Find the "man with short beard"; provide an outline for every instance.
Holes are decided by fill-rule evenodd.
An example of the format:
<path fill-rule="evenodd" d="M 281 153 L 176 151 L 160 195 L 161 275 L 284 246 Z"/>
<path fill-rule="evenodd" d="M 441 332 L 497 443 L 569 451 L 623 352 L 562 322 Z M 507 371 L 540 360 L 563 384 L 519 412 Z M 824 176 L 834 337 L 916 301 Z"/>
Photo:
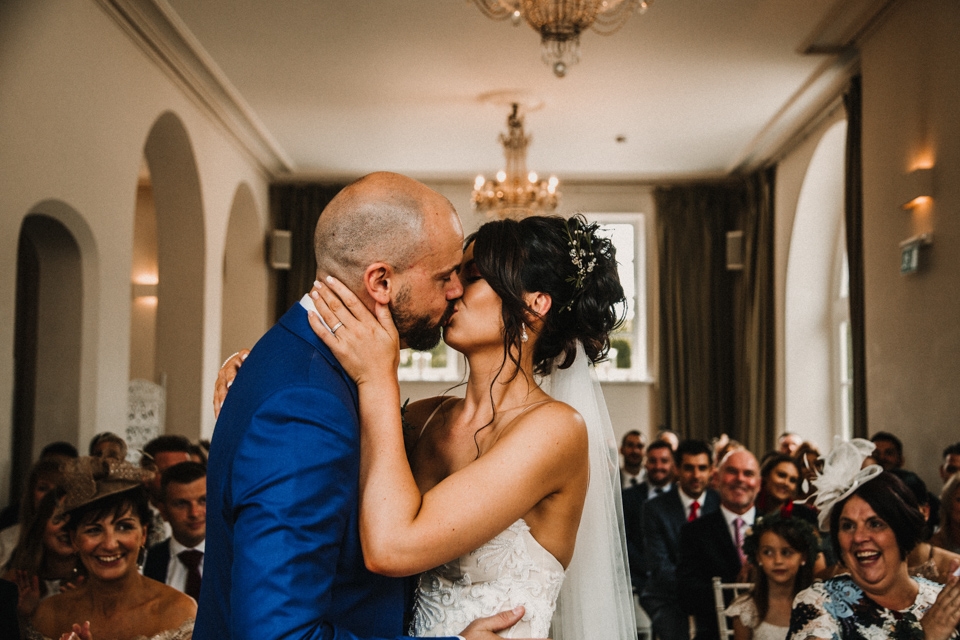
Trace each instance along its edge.
<path fill-rule="evenodd" d="M 309 325 L 307 312 L 315 312 L 311 298 L 305 294 L 255 346 L 243 364 L 222 407 L 211 445 L 208 472 L 207 547 L 194 639 L 287 638 L 385 638 L 403 635 L 404 580 L 371 574 L 365 567 L 358 531 L 359 427 L 356 386 Z M 351 289 L 369 309 L 389 304 L 404 346 L 426 349 L 436 345 L 451 303 L 463 293 L 459 278 L 463 236 L 459 218 L 448 200 L 419 182 L 390 172 L 368 175 L 343 189 L 323 210 L 314 233 L 318 281 L 333 275 Z M 494 639 L 524 614 L 521 610 L 475 621 L 461 634 L 468 640 Z"/>
<path fill-rule="evenodd" d="M 677 597 L 677 582 L 676 569 L 680 551 L 679 546 L 680 531 L 684 525 L 716 511 L 719 507 L 719 496 L 708 486 L 713 472 L 712 450 L 705 442 L 698 440 L 685 440 L 679 444 L 675 454 L 678 480 L 669 492 L 646 503 L 643 510 L 642 529 L 645 546 L 643 565 L 645 581 L 640 598 L 641 605 L 650 617 L 653 633 L 661 640 L 689 640 L 689 618 L 682 613 Z"/>
<path fill-rule="evenodd" d="M 679 558 L 677 567 L 678 597 L 682 612 L 695 616 L 697 629 L 696 640 L 714 640 L 719 638 L 719 633 L 711 579 L 718 575 L 723 582 L 737 582 L 745 563 L 741 545 L 748 529 L 753 526 L 756 513 L 755 502 L 760 482 L 759 465 L 754 455 L 744 448 L 729 452 L 720 463 L 718 475 L 720 502 L 720 509 L 686 524 L 680 529 Z"/>

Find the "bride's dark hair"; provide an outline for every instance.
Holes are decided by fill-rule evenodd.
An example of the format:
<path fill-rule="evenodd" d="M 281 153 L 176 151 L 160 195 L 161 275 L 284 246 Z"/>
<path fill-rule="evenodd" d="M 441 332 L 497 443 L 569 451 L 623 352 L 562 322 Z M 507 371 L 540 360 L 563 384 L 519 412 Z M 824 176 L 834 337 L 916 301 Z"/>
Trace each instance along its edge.
<path fill-rule="evenodd" d="M 467 245 L 473 243 L 475 267 L 502 300 L 504 358 L 518 365 L 523 322 L 531 315 L 537 315 L 524 301 L 524 293 L 544 292 L 552 298 L 551 308 L 541 317 L 543 322 L 533 353 L 534 371 L 539 374 L 548 374 L 557 356 L 564 355 L 560 368 L 570 367 L 575 357 L 578 340 L 582 343 L 587 356 L 594 364 L 604 359 L 610 347 L 609 334 L 622 323 L 625 311 L 624 294 L 618 275 L 614 246 L 610 240 L 597 234 L 599 225 L 588 223 L 581 214 L 567 219 L 557 216 L 532 216 L 519 220 L 501 220 L 486 223 L 467 239 Z"/>

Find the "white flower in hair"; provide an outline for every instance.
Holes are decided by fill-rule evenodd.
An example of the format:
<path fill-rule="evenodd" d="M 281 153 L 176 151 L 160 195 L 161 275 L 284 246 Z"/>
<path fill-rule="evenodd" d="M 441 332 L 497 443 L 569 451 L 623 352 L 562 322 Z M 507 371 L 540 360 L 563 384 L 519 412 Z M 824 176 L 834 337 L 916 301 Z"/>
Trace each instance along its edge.
<path fill-rule="evenodd" d="M 868 440 L 857 438 L 843 442 L 838 435 L 834 441 L 834 446 L 824 461 L 823 469 L 813 482 L 816 490 L 814 505 L 819 511 L 818 523 L 821 530 L 825 531 L 829 529 L 830 514 L 835 505 L 855 491 L 858 487 L 882 473 L 883 469 L 875 463 L 861 469 L 863 462 L 874 451 L 875 445 Z"/>

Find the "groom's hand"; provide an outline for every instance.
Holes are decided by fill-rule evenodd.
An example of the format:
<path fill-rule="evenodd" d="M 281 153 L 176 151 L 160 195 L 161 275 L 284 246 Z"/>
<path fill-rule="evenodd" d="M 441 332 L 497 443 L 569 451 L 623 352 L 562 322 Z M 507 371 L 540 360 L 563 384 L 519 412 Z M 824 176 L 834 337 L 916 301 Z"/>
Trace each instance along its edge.
<path fill-rule="evenodd" d="M 521 605 L 512 610 L 504 611 L 490 617 L 480 618 L 474 621 L 460 633 L 465 640 L 489 640 L 500 639 L 496 632 L 505 630 L 517 623 L 523 616 L 526 610 Z"/>

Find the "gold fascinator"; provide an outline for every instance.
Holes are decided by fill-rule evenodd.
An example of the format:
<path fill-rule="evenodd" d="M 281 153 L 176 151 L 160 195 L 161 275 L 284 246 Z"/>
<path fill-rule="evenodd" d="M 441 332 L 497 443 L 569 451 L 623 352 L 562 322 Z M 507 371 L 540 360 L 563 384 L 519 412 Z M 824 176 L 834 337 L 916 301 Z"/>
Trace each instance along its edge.
<path fill-rule="evenodd" d="M 154 475 L 153 473 L 124 461 L 87 456 L 70 460 L 64 463 L 62 469 L 62 484 L 65 494 L 55 514 L 60 516 L 105 497 L 135 488 Z"/>

